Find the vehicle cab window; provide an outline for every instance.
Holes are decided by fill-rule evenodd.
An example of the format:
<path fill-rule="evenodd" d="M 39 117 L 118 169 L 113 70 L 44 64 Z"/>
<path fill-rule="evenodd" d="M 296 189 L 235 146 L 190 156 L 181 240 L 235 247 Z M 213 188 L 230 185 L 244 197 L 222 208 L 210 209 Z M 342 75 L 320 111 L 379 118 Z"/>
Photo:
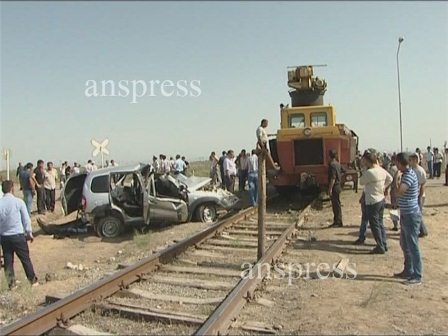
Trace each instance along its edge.
<path fill-rule="evenodd" d="M 327 113 L 325 112 L 313 112 L 315 113 L 311 113 L 311 126 L 314 127 L 323 127 L 328 126 L 327 115 Z"/>
<path fill-rule="evenodd" d="M 300 113 L 296 114 L 293 114 L 289 115 L 289 121 L 288 123 L 290 128 L 304 128 L 305 126 L 305 118 L 304 114 Z"/>

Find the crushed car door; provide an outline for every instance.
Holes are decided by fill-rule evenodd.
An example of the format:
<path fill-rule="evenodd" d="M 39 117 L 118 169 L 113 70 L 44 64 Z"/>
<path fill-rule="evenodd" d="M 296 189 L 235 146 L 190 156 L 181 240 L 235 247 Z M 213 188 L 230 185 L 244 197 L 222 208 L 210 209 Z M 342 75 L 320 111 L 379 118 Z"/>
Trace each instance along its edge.
<path fill-rule="evenodd" d="M 155 183 L 154 179 L 154 175 L 151 175 L 148 182 L 148 192 L 149 216 L 151 221 L 176 222 L 183 222 L 187 220 L 188 216 L 188 208 L 187 203 L 180 199 L 172 198 L 158 197 Z"/>
<path fill-rule="evenodd" d="M 77 174 L 79 175 L 74 175 L 68 179 L 61 193 L 61 201 L 65 216 L 69 214 L 82 208 L 82 193 L 84 184 L 87 174 Z"/>

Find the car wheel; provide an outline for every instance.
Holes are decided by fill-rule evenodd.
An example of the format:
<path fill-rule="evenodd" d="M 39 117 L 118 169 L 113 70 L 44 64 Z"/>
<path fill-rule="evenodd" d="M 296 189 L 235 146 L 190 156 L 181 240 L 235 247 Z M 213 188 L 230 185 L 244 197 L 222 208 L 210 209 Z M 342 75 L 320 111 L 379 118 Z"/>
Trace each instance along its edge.
<path fill-rule="evenodd" d="M 119 236 L 123 230 L 123 226 L 122 222 L 119 218 L 112 216 L 106 216 L 108 217 L 101 218 L 98 222 L 96 229 L 97 234 L 102 237 L 110 238 L 114 238 Z"/>
<path fill-rule="evenodd" d="M 218 216 L 217 211 L 216 205 L 212 203 L 206 203 L 201 205 L 197 208 L 196 217 L 198 220 L 204 223 L 212 223 L 216 222 Z"/>

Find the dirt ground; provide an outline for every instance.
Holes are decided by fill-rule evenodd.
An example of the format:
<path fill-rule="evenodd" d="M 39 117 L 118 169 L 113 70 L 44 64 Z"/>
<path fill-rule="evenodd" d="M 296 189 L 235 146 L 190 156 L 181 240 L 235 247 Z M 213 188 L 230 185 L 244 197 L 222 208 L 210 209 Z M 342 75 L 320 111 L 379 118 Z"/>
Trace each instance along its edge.
<path fill-rule="evenodd" d="M 419 240 L 423 258 L 423 284 L 414 288 L 404 285 L 402 280 L 393 277 L 393 272 L 400 272 L 403 268 L 403 257 L 399 244 L 399 232 L 391 231 L 392 225 L 387 209 L 385 213 L 385 224 L 387 231 L 389 250 L 385 255 L 372 255 L 368 253 L 374 246 L 374 241 L 370 231 L 365 246 L 356 246 L 352 244 L 357 238 L 361 218 L 358 201 L 360 194 L 345 190 L 342 195 L 344 228 L 326 228 L 332 221 L 332 214 L 329 202 L 323 204 L 323 211 L 313 211 L 296 241 L 291 244 L 280 260 L 283 265 L 302 265 L 302 277 L 298 271 L 292 273 L 297 279 L 288 280 L 288 277 L 272 276 L 272 280 L 267 281 L 264 291 L 259 293 L 269 304 L 265 306 L 254 303 L 247 304 L 238 320 L 238 325 L 249 324 L 254 321 L 274 330 L 278 333 L 293 334 L 448 334 L 448 287 L 446 279 L 448 275 L 448 238 L 446 225 L 448 213 L 448 187 L 442 186 L 442 180 L 430 180 L 427 187 L 424 219 L 430 235 Z M 342 279 L 330 276 L 326 279 L 319 279 L 316 274 L 317 265 L 321 263 L 332 265 L 343 258 L 348 258 L 350 267 L 355 270 Z M 304 278 L 307 263 L 310 270 L 308 279 Z M 237 328 L 231 333 L 241 333 L 241 328 Z M 323 269 L 321 274 L 330 274 Z"/>
<path fill-rule="evenodd" d="M 58 293 L 67 294 L 92 283 L 109 273 L 116 271 L 119 263 L 132 263 L 153 253 L 204 228 L 206 224 L 195 222 L 176 225 L 159 225 L 145 234 L 130 232 L 116 239 L 102 239 L 92 234 L 86 234 L 59 239 L 55 239 L 50 235 L 43 234 L 36 221 L 37 214 L 33 213 L 32 218 L 32 225 L 35 238 L 33 243 L 29 244 L 31 259 L 40 284 L 38 287 L 29 287 L 20 262 L 16 258 L 15 265 L 16 278 L 21 282 L 15 291 L 8 291 L 2 268 L 0 276 L 0 326 L 8 323 L 37 309 L 39 304 L 43 303 L 46 295 Z M 59 223 L 67 222 L 76 218 L 76 213 L 62 218 L 62 210 L 58 201 L 54 215 L 50 213 L 42 217 L 46 222 Z M 67 269 L 67 263 L 71 263 L 75 269 Z M 16 192 L 16 196 L 21 197 L 20 192 Z"/>
<path fill-rule="evenodd" d="M 392 226 L 387 210 L 385 214 L 389 249 L 386 255 L 369 255 L 369 250 L 373 248 L 374 242 L 370 232 L 365 246 L 356 246 L 352 244 L 356 239 L 360 221 L 359 195 L 347 189 L 342 193 L 344 227 L 327 229 L 332 219 L 330 204 L 325 202 L 322 210 L 313 210 L 299 236 L 281 257 L 280 263 L 300 265 L 326 263 L 332 265 L 343 258 L 348 258 L 351 266 L 356 273 L 356 277 L 338 279 L 330 276 L 326 279 L 315 278 L 315 266 L 310 266 L 311 278 L 292 279 L 290 285 L 288 278 L 268 280 L 259 295 L 273 304 L 268 307 L 254 303 L 247 304 L 237 321 L 239 325 L 254 321 L 276 328 L 277 333 L 288 334 L 448 334 L 448 287 L 445 278 L 448 274 L 448 245 L 445 225 L 448 213 L 448 187 L 444 187 L 441 180 L 429 180 L 424 217 L 430 233 L 420 241 L 424 266 L 423 285 L 412 288 L 403 285 L 401 280 L 392 277 L 393 273 L 402 270 L 403 257 L 399 245 L 399 233 L 390 230 Z M 33 215 L 33 226 L 36 238 L 30 245 L 31 257 L 41 284 L 32 288 L 26 283 L 21 265 L 17 260 L 15 266 L 17 277 L 21 283 L 16 291 L 7 290 L 3 274 L 0 275 L 0 325 L 8 323 L 37 309 L 47 294 L 68 293 L 92 283 L 108 273 L 116 270 L 118 263 L 131 263 L 150 254 L 154 251 L 185 237 L 203 228 L 205 224 L 193 223 L 155 228 L 146 234 L 130 234 L 115 240 L 104 240 L 92 235 L 83 235 L 59 240 L 41 233 Z M 68 262 L 78 266 L 82 264 L 82 270 L 66 269 Z M 57 213 L 48 215 L 46 220 L 50 221 L 61 216 L 59 208 Z M 234 329 L 237 334 L 242 329 Z M 67 221 L 66 217 L 58 222 Z"/>

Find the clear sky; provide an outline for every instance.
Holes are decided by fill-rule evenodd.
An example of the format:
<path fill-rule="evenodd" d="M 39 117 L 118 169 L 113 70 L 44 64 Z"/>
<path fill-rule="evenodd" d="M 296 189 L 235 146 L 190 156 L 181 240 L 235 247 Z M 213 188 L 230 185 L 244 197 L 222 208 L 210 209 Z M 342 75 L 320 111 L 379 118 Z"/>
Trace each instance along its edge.
<path fill-rule="evenodd" d="M 442 2 L 139 2 L 36 2 L 1 2 L 1 148 L 11 148 L 12 162 L 44 160 L 87 162 L 93 149 L 89 139 L 110 139 L 110 157 L 121 163 L 150 160 L 153 154 L 183 154 L 190 158 L 208 157 L 210 151 L 250 149 L 255 144 L 255 130 L 261 118 L 270 119 L 269 133 L 274 133 L 280 124 L 278 103 L 289 103 L 286 68 L 291 65 L 328 64 L 314 72 L 328 81 L 326 102 L 336 106 L 338 122 L 343 122 L 359 134 L 362 148 L 371 147 L 391 151 L 399 149 L 399 131 L 396 56 L 399 36 L 404 36 L 399 55 L 400 65 L 404 142 L 404 148 L 426 147 L 431 139 L 432 145 L 441 147 L 448 138 L 448 3 Z M 87 80 L 142 80 L 148 82 L 152 80 L 200 80 L 200 97 L 166 97 L 157 92 L 152 96 L 144 96 L 133 105 L 128 97 L 85 97 Z"/>

